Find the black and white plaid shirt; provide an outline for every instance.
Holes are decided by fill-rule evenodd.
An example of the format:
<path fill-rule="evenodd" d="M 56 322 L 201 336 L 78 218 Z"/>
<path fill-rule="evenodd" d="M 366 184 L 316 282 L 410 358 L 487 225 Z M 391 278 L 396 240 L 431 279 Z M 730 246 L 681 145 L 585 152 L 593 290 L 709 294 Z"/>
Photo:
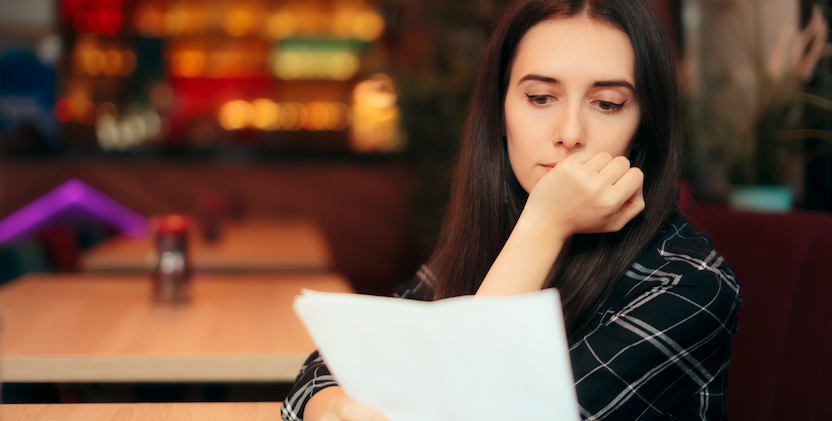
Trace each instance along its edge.
<path fill-rule="evenodd" d="M 725 399 L 728 386 L 727 378 L 731 349 L 729 337 L 739 329 L 736 314 L 742 302 L 739 292 L 740 284 L 722 258 L 714 250 L 708 237 L 687 225 L 681 215 L 674 214 L 664 225 L 658 239 L 637 260 L 617 284 L 599 313 L 578 340 L 570 342 L 570 354 L 581 417 L 590 420 L 726 420 Z M 281 415 L 284 421 L 298 421 L 302 419 L 305 404 L 314 393 L 337 383 L 316 351 L 306 361 L 281 409 Z M 434 281 L 429 270 L 424 265 L 412 280 L 398 288 L 396 295 L 403 298 L 422 299 L 432 296 Z"/>

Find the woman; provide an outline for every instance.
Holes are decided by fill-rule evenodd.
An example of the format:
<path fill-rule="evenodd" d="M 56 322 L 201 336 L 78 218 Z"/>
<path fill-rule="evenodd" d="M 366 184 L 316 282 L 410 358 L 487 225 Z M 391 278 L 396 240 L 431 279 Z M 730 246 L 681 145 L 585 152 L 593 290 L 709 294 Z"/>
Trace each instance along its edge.
<path fill-rule="evenodd" d="M 645 0 L 520 0 L 509 7 L 487 48 L 472 101 L 441 239 L 431 259 L 397 294 L 405 298 L 438 299 L 466 294 L 497 295 L 524 293 L 547 287 L 560 289 L 581 416 L 595 420 L 724 419 L 731 334 L 737 330 L 736 312 L 740 305 L 739 284 L 705 235 L 692 230 L 677 211 L 675 182 L 678 172 L 681 136 L 677 114 L 678 98 L 673 61 L 660 21 Z M 348 398 L 335 382 L 317 352 L 308 359 L 282 409 L 284 420 L 385 420 L 384 415 Z"/>

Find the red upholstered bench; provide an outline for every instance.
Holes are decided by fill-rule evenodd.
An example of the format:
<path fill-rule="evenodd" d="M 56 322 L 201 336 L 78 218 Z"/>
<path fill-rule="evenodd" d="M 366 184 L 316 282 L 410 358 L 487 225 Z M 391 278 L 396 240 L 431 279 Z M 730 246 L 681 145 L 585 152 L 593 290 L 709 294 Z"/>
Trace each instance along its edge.
<path fill-rule="evenodd" d="M 732 339 L 733 351 L 729 377 L 728 411 L 731 421 L 773 421 L 778 420 L 825 421 L 832 420 L 832 298 L 832 213 L 797 210 L 782 214 L 766 214 L 698 204 L 692 204 L 682 209 L 691 224 L 710 235 L 717 251 L 725 258 L 742 284 L 743 305 L 738 315 L 740 330 Z"/>

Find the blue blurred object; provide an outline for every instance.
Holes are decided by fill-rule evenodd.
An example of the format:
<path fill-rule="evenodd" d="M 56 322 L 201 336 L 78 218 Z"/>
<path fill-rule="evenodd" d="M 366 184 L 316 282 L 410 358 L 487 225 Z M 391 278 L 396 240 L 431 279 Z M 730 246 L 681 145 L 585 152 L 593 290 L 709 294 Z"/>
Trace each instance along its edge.
<path fill-rule="evenodd" d="M 0 53 L 0 147 L 7 150 L 35 152 L 48 152 L 56 147 L 56 121 L 52 111 L 55 101 L 55 72 L 53 67 L 40 61 L 32 51 L 21 47 L 10 47 Z"/>
<path fill-rule="evenodd" d="M 786 185 L 776 186 L 761 185 L 759 186 L 733 186 L 730 197 L 730 205 L 736 209 L 752 210 L 752 211 L 777 213 L 789 211 L 792 207 L 793 197 L 792 187 Z"/>
<path fill-rule="evenodd" d="M 36 273 L 47 272 L 51 270 L 48 260 L 45 249 L 39 241 L 31 240 L 26 240 L 5 245 L 0 248 L 0 284 L 4 283 L 26 273 Z"/>

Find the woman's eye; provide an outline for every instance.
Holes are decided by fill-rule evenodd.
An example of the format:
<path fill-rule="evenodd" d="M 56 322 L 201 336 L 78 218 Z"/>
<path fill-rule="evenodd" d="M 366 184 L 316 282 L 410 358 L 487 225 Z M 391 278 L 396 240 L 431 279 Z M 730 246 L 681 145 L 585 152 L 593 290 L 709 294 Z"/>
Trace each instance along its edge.
<path fill-rule="evenodd" d="M 619 104 L 613 103 L 615 102 L 605 101 L 597 101 L 597 104 L 599 108 L 603 111 L 617 111 L 627 102 L 625 99 L 625 101 Z"/>
<path fill-rule="evenodd" d="M 536 95 L 524 94 L 528 97 L 528 102 L 532 103 L 536 105 L 545 105 L 555 98 L 550 95 Z"/>

